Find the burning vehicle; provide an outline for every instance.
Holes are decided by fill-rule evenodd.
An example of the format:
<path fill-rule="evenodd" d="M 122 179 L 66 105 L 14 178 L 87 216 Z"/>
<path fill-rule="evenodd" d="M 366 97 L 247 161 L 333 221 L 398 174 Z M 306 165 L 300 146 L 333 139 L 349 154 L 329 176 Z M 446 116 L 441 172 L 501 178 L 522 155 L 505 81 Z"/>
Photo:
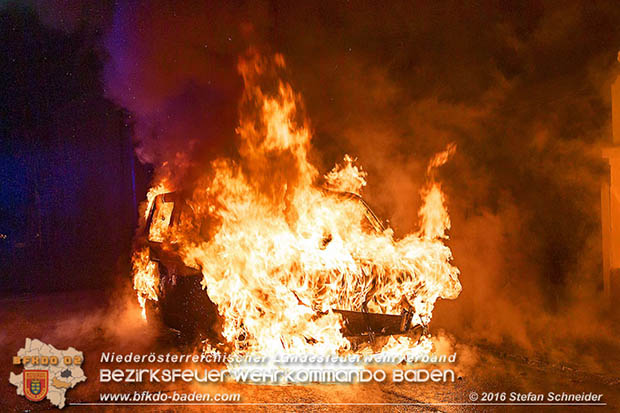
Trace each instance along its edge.
<path fill-rule="evenodd" d="M 184 341 L 203 340 L 208 339 L 215 340 L 220 339 L 218 328 L 222 324 L 217 311 L 217 307 L 208 296 L 208 285 L 204 290 L 201 285 L 202 275 L 200 269 L 187 267 L 177 252 L 178 247 L 174 242 L 166 243 L 164 234 L 177 226 L 181 225 L 187 205 L 178 193 L 164 193 L 156 196 L 151 204 L 146 221 L 143 241 L 148 245 L 149 259 L 156 266 L 158 279 L 157 300 L 149 300 L 144 312 L 148 319 L 154 320 L 173 331 Z M 368 302 L 372 300 L 375 289 L 370 289 L 363 302 L 361 311 L 333 309 L 334 312 L 342 316 L 342 333 L 354 345 L 364 342 L 372 344 L 380 337 L 398 335 L 403 335 L 417 342 L 427 329 L 426 325 L 412 323 L 414 310 L 403 294 L 403 307 L 400 315 L 374 313 L 368 312 Z M 386 228 L 360 195 L 348 192 L 336 192 L 325 190 L 329 197 L 356 202 L 365 213 L 362 224 L 366 231 L 381 234 Z M 333 239 L 330 233 L 320 239 L 321 249 L 325 249 Z"/>
<path fill-rule="evenodd" d="M 441 186 L 434 178 L 434 170 L 445 163 L 455 150 L 453 144 L 430 160 L 421 192 L 422 204 L 418 212 L 419 230 L 399 238 L 377 218 L 360 195 L 366 183 L 366 172 L 348 155 L 322 178 L 311 160 L 311 131 L 302 109 L 301 97 L 276 74 L 286 67 L 280 55 L 270 60 L 251 52 L 237 65 L 245 85 L 236 132 L 239 139 L 239 159 L 218 158 L 210 163 L 201 177 L 184 186 L 167 175 L 160 176 L 148 194 L 133 257 L 133 282 L 145 319 L 158 320 L 188 340 L 204 339 L 233 353 L 272 354 L 276 352 L 334 353 L 345 351 L 402 351 L 416 347 L 428 350 L 431 344 L 426 331 L 436 300 L 457 298 L 461 288 L 449 247 L 444 243 L 450 223 Z"/>

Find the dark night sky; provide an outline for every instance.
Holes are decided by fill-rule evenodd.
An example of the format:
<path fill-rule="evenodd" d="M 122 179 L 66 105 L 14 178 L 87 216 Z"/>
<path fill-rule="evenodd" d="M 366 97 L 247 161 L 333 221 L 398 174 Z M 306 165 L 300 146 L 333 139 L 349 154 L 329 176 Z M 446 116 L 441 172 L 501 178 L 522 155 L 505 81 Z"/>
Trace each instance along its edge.
<path fill-rule="evenodd" d="M 34 126 L 64 103 L 85 95 L 104 96 L 127 113 L 139 159 L 157 166 L 180 150 L 200 161 L 235 150 L 234 128 L 241 83 L 235 69 L 237 57 L 252 45 L 265 53 L 280 52 L 286 57 L 291 82 L 303 96 L 314 133 L 315 154 L 324 172 L 345 153 L 354 155 L 370 174 L 365 197 L 399 234 L 415 228 L 419 189 L 426 161 L 449 142 L 457 142 L 457 155 L 441 172 L 453 220 L 451 241 L 456 263 L 461 269 L 464 292 L 455 322 L 464 323 L 479 310 L 518 313 L 527 300 L 553 312 L 564 303 L 592 300 L 583 290 L 596 294 L 600 283 L 599 181 L 606 175 L 598 150 L 610 140 L 610 84 L 618 72 L 617 53 L 620 46 L 620 7 L 616 1 L 535 1 L 513 2 L 412 1 L 402 2 L 347 1 L 319 2 L 106 2 L 30 1 L 37 15 L 28 14 L 27 21 L 14 22 L 19 8 L 6 5 L 1 19 L 2 77 L 1 111 L 3 142 L 26 125 Z M 27 208 L 28 202 L 4 197 L 2 208 Z M 38 149 L 46 142 L 36 139 L 26 144 Z M 482 304 L 497 296 L 495 307 Z M 515 320 L 507 316 L 506 328 Z"/>

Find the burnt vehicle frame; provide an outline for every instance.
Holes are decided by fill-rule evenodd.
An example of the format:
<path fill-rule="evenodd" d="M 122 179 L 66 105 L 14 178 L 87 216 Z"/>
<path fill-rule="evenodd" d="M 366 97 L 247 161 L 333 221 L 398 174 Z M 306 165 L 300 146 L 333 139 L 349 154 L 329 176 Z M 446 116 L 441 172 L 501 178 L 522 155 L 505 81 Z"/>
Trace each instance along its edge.
<path fill-rule="evenodd" d="M 156 264 L 158 275 L 157 301 L 145 300 L 147 319 L 172 332 L 184 342 L 192 342 L 198 340 L 207 340 L 218 346 L 225 346 L 225 341 L 220 332 L 221 321 L 216 304 L 212 302 L 208 295 L 208 287 L 203 290 L 202 283 L 203 276 L 200 269 L 187 266 L 178 253 L 178 248 L 174 243 L 151 239 L 151 230 L 156 219 L 160 219 L 156 212 L 161 212 L 164 204 L 168 204 L 169 214 L 162 215 L 163 226 L 159 230 L 166 231 L 180 223 L 183 211 L 187 206 L 184 197 L 175 191 L 156 195 L 148 208 L 147 217 L 140 241 L 148 246 L 150 260 Z M 331 309 L 342 316 L 341 332 L 352 344 L 354 348 L 364 343 L 381 346 L 390 336 L 407 336 L 415 341 L 428 334 L 427 325 L 412 325 L 414 310 L 405 300 L 401 314 L 387 314 L 368 312 L 367 305 L 375 291 L 371 290 L 365 299 L 361 312 L 342 309 Z M 361 196 L 353 193 L 327 191 L 332 195 L 359 202 L 364 210 L 365 220 L 371 231 L 383 232 L 386 228 Z"/>

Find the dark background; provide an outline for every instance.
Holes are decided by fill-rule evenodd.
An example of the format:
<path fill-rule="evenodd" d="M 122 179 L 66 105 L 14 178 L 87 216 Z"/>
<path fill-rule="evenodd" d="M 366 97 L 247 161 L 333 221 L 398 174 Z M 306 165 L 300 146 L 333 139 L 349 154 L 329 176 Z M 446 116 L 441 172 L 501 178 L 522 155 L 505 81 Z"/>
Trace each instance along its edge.
<path fill-rule="evenodd" d="M 104 97 L 101 82 L 102 62 L 96 50 L 98 32 L 83 27 L 70 34 L 44 26 L 33 9 L 18 7 L 10 7 L 0 11 L 0 168 L 0 291 L 8 293 L 52 291 L 102 287 L 110 284 L 112 277 L 127 269 L 128 256 L 137 216 L 137 202 L 144 197 L 148 178 L 148 169 L 135 160 L 131 138 L 131 118 L 126 112 Z"/>

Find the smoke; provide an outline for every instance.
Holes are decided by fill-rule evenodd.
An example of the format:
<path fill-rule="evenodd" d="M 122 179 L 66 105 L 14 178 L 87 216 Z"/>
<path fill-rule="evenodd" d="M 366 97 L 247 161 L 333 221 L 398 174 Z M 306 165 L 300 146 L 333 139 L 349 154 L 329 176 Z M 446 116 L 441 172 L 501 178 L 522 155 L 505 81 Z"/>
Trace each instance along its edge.
<path fill-rule="evenodd" d="M 456 142 L 456 155 L 439 171 L 452 219 L 451 244 L 464 289 L 457 301 L 438 303 L 434 323 L 462 339 L 514 344 L 529 351 L 574 351 L 582 337 L 616 336 L 601 319 L 601 266 L 599 184 L 605 172 L 598 150 L 611 139 L 609 85 L 618 72 L 615 55 L 620 44 L 620 10 L 615 2 L 527 2 L 509 5 L 495 2 L 402 2 L 389 4 L 360 2 L 271 2 L 260 5 L 242 3 L 166 2 L 126 2 L 115 7 L 103 41 L 108 54 L 104 82 L 107 95 L 131 113 L 138 156 L 180 184 L 187 183 L 217 155 L 236 156 L 235 129 L 243 82 L 236 70 L 237 58 L 252 46 L 265 53 L 282 52 L 293 84 L 303 97 L 313 132 L 314 154 L 322 174 L 349 152 L 369 174 L 364 196 L 400 235 L 415 228 L 426 164 L 433 154 Z"/>
<path fill-rule="evenodd" d="M 378 27 L 369 19 L 361 24 L 341 24 L 342 37 L 354 45 L 369 32 L 381 40 L 376 43 L 402 51 L 383 60 L 382 51 L 365 48 L 357 54 L 342 45 L 340 51 L 309 53 L 331 60 L 334 64 L 321 63 L 318 70 L 301 82 L 322 145 L 332 139 L 344 139 L 337 149 L 347 148 L 368 171 L 367 199 L 402 233 L 414 226 L 424 161 L 449 142 L 458 142 L 457 156 L 444 168 L 441 179 L 447 192 L 452 221 L 451 242 L 456 264 L 462 271 L 463 292 L 455 302 L 438 303 L 433 324 L 474 341 L 515 344 L 528 351 L 549 354 L 559 358 L 578 353 L 582 340 L 614 340 L 601 308 L 600 183 L 604 176 L 599 150 L 609 139 L 609 84 L 617 70 L 613 67 L 620 31 L 610 23 L 619 11 L 585 6 L 535 8 L 518 11 L 498 10 L 489 5 L 477 9 L 456 5 L 432 10 L 418 8 L 414 11 L 437 26 L 436 30 L 413 22 L 381 22 L 386 28 Z M 329 97 L 334 103 L 327 108 L 312 110 Z M 325 37 L 332 37 L 334 30 L 325 27 Z M 329 83 L 321 89 L 318 84 L 326 79 Z M 522 13 L 535 15 L 517 19 Z"/>
<path fill-rule="evenodd" d="M 165 2 L 131 2 L 116 7 L 112 28 L 106 33 L 105 42 L 110 58 L 105 69 L 105 82 L 107 95 L 132 113 L 135 129 L 136 152 L 141 161 L 152 164 L 158 169 L 165 168 L 165 175 L 178 182 L 188 182 L 193 168 L 203 169 L 207 161 L 223 154 L 235 155 L 235 129 L 237 118 L 237 105 L 242 89 L 242 79 L 237 75 L 236 64 L 238 56 L 248 45 L 244 38 L 252 34 L 252 26 L 244 23 L 244 17 L 250 13 L 260 15 L 262 11 L 234 5 L 200 2 L 169 3 Z"/>

